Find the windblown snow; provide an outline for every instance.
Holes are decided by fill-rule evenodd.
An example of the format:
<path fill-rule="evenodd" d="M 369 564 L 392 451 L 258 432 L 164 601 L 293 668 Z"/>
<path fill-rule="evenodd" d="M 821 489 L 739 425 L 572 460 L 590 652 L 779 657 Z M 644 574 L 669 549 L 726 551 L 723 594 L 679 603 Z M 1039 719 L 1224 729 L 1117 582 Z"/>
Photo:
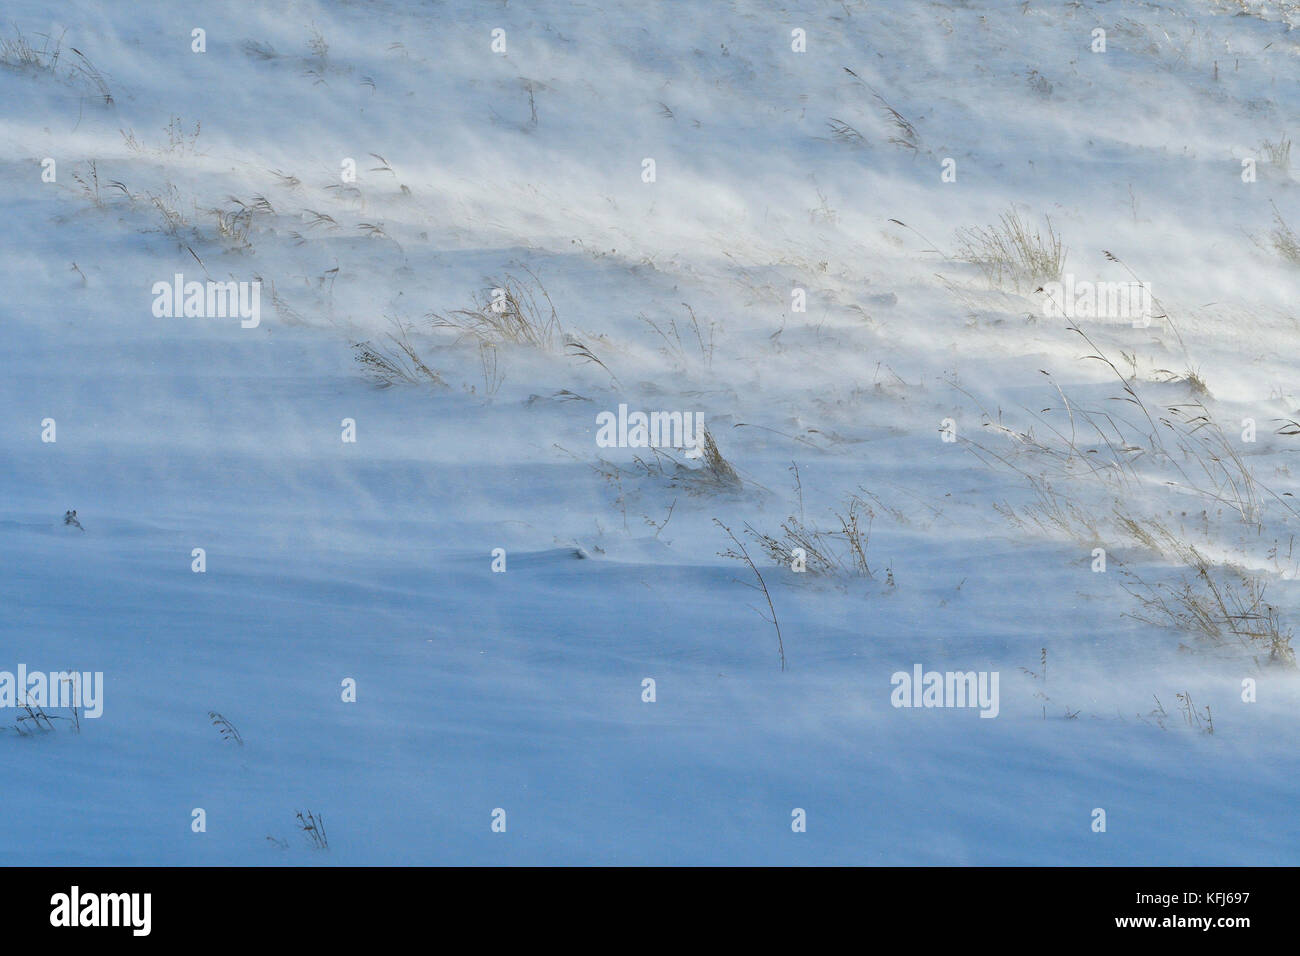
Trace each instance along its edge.
<path fill-rule="evenodd" d="M 1300 327 L 1300 205 L 1291 143 L 1300 111 L 1300 10 L 1294 2 L 757 2 L 133 2 L 8 0 L 0 28 L 0 354 L 0 863 L 32 864 L 1295 864 L 1298 683 L 1289 635 L 1300 615 L 1295 347 Z"/>

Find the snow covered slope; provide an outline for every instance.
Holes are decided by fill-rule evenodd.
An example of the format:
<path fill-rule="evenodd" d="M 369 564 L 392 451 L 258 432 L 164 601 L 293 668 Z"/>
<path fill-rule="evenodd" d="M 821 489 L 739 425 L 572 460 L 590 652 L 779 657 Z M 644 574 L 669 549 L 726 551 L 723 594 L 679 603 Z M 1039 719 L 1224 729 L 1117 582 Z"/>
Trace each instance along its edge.
<path fill-rule="evenodd" d="M 99 717 L 53 701 L 0 709 L 0 862 L 31 864 L 726 864 L 1295 864 L 1298 682 L 1288 632 L 1300 615 L 1294 349 L 1300 330 L 1300 173 L 1289 152 L 1300 110 L 1300 10 L 1294 2 L 959 2 L 350 2 L 196 3 L 8 0 L 0 30 L 0 355 L 0 705 L 6 671 L 102 673 Z M 700 416 L 702 450 L 609 446 L 597 419 L 621 412 L 632 443 L 637 412 Z M 958 701 L 905 685 L 918 668 L 998 691 L 981 706 L 897 706 Z M 328 849 L 315 848 L 297 813 L 323 819 Z"/>

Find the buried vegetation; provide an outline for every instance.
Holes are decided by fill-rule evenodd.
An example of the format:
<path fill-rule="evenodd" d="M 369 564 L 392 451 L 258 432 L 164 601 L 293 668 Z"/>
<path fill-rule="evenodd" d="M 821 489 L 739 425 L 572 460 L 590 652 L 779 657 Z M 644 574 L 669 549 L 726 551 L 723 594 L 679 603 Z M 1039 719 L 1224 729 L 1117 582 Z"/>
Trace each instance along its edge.
<path fill-rule="evenodd" d="M 1117 374 L 1122 388 L 1103 409 L 1072 399 L 1052 381 L 1059 404 L 1028 413 L 1033 420 L 1028 426 L 1012 427 L 984 411 L 982 427 L 1007 441 L 1007 448 L 960 438 L 985 465 L 1017 473 L 1033 492 L 1033 500 L 1019 505 L 995 504 L 995 509 L 1017 527 L 1096 549 L 1104 555 L 1108 542 L 1129 541 L 1175 568 L 1173 581 L 1149 582 L 1130 568 L 1121 567 L 1126 591 L 1138 602 L 1132 618 L 1193 636 L 1202 647 L 1235 647 L 1266 656 L 1267 663 L 1295 666 L 1292 637 L 1277 607 L 1265 600 L 1265 576 L 1247 569 L 1259 560 L 1241 548 L 1300 517 L 1287 499 L 1259 481 L 1228 432 L 1201 400 L 1153 405 L 1143 398 L 1135 376 L 1126 379 L 1084 332 L 1073 326 L 1095 351 L 1086 357 L 1103 362 Z M 1189 497 L 1203 504 L 1197 545 L 1187 527 L 1174 528 L 1158 514 L 1185 514 Z"/>

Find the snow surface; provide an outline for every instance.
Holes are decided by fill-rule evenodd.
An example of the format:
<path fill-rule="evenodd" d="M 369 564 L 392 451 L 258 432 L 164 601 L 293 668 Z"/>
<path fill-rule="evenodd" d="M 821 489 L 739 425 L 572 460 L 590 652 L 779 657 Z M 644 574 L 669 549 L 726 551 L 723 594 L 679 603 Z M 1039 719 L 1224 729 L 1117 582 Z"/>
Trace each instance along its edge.
<path fill-rule="evenodd" d="M 1267 158 L 1300 116 L 1300 13 L 1294 3 L 998 2 L 335 2 L 199 3 L 8 0 L 0 30 L 0 198 L 5 236 L 0 263 L 0 669 L 103 671 L 104 716 L 22 737 L 1 711 L 0 862 L 11 864 L 1293 864 L 1299 861 L 1297 675 L 1251 644 L 1143 622 L 1130 573 L 1178 588 L 1188 568 L 1125 534 L 1115 512 L 1156 518 L 1222 569 L 1253 575 L 1284 626 L 1298 617 L 1292 455 L 1300 269 L 1271 242 L 1276 216 L 1300 230 L 1296 165 Z M 1172 462 L 1144 444 L 1134 483 L 1117 487 L 1079 463 L 1110 454 L 1094 435 L 1065 471 L 1022 437 L 1061 449 L 1070 405 L 1141 418 L 1116 374 L 1028 288 L 996 287 L 959 255 L 958 229 L 986 227 L 1011 207 L 1037 227 L 1049 216 L 1078 279 L 1148 281 L 1164 312 L 1147 327 L 1079 320 L 1153 411 L 1196 398 L 1188 372 L 1261 488 L 1262 513 L 1242 519 L 1220 479 L 1170 485 Z M 700 412 L 740 486 L 637 465 L 647 452 L 596 447 L 596 414 L 629 408 Z M 493 395 L 473 340 L 429 325 L 509 277 L 533 273 L 563 326 L 551 350 L 501 343 Z M 852 492 L 870 502 L 869 577 L 798 574 L 769 560 L 743 528 L 775 533 L 791 515 L 826 531 Z M 154 317 L 152 288 L 173 277 L 261 282 L 261 320 Z M 1000 673 L 1000 712 L 893 707 L 891 674 L 924 669 Z M 356 342 L 384 343 L 398 324 L 445 383 L 377 388 L 356 361 Z M 1052 488 L 1097 524 L 1095 536 L 1026 522 L 1034 477 L 1052 469 Z M 759 563 L 780 624 L 786 669 L 756 581 L 714 519 L 733 529 Z M 245 245 L 219 233 L 217 214 L 257 200 Z M 313 851 L 294 819 L 299 809 L 323 816 L 330 849 Z M 1211 710 L 1214 734 L 1181 713 L 1178 693 Z M 208 712 L 227 716 L 245 743 L 223 741 Z M 915 130 L 906 144 L 882 100 Z M 1245 417 L 1259 423 L 1256 442 L 1238 441 Z M 47 51 L 26 64 L 12 42 Z"/>

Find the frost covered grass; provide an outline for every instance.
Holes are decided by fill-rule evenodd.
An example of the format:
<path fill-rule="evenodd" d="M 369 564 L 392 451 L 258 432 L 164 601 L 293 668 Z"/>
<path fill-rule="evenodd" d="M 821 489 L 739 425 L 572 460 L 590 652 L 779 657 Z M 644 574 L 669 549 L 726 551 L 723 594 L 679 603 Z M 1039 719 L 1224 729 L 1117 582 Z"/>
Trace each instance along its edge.
<path fill-rule="evenodd" d="M 1055 233 L 1049 217 L 1041 228 L 1023 218 L 1014 209 L 1001 215 L 998 223 L 985 227 L 966 228 L 958 231 L 958 258 L 978 267 L 991 284 L 997 286 L 1007 285 L 1018 291 L 1059 279 L 1064 267 L 1066 251 L 1061 240 Z"/>
<path fill-rule="evenodd" d="M 1292 263 L 1300 266 L 1300 238 L 1275 209 L 1274 214 L 1274 222 L 1275 226 L 1271 233 L 1272 244 L 1277 253 Z"/>
<path fill-rule="evenodd" d="M 453 310 L 447 314 L 430 313 L 433 327 L 451 329 L 471 335 L 483 343 L 493 345 L 508 343 L 528 346 L 544 350 L 551 350 L 562 330 L 554 306 L 539 279 L 529 271 L 530 284 L 526 285 L 516 277 L 509 275 L 491 287 L 491 291 L 481 294 L 473 307 Z"/>

